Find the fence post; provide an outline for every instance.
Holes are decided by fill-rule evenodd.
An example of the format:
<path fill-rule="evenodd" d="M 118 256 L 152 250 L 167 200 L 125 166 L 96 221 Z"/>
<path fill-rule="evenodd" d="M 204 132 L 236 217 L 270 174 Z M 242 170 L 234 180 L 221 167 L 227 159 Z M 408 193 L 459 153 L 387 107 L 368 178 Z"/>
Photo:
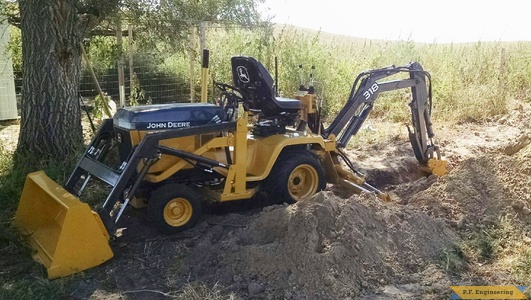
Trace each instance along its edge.
<path fill-rule="evenodd" d="M 207 22 L 205 21 L 201 21 L 200 26 L 200 48 L 202 52 L 205 48 L 206 50 L 206 32 Z"/>
<path fill-rule="evenodd" d="M 120 102 L 120 107 L 125 107 L 125 90 L 124 83 L 125 79 L 124 78 L 123 49 L 122 45 L 123 43 L 122 38 L 122 34 L 121 21 L 119 17 L 116 20 L 116 40 L 117 46 L 119 49 L 119 55 L 117 63 L 118 71 L 119 94 Z"/>
<path fill-rule="evenodd" d="M 202 104 L 207 102 L 208 94 L 208 79 L 209 57 L 209 50 L 204 48 L 203 47 L 202 58 L 201 80 L 201 100 Z"/>
<path fill-rule="evenodd" d="M 129 73 L 130 91 L 131 94 L 131 85 L 133 80 L 134 74 L 133 59 L 134 61 L 133 48 L 133 28 L 131 24 L 128 24 L 128 31 L 129 51 Z"/>
<path fill-rule="evenodd" d="M 103 92 L 96 76 L 94 70 L 93 70 L 89 59 L 82 42 L 80 42 L 80 45 L 82 53 L 82 57 L 84 60 L 86 64 L 87 69 L 89 72 L 91 76 L 92 80 L 98 91 L 100 97 L 101 97 L 103 105 L 103 110 L 107 116 L 108 118 L 112 118 L 113 114 L 110 107 L 106 96 Z"/>
<path fill-rule="evenodd" d="M 189 68 L 190 66 L 190 100 L 192 103 L 195 102 L 195 58 L 196 36 L 195 32 L 196 30 L 195 26 L 192 25 L 190 28 L 189 45 L 189 50 L 188 48 L 190 63 Z"/>
<path fill-rule="evenodd" d="M 209 57 L 209 51 L 206 47 L 206 33 L 207 21 L 201 21 L 200 26 L 200 48 L 202 52 L 202 57 L 201 80 L 201 102 L 206 104 L 208 95 L 208 79 Z"/>

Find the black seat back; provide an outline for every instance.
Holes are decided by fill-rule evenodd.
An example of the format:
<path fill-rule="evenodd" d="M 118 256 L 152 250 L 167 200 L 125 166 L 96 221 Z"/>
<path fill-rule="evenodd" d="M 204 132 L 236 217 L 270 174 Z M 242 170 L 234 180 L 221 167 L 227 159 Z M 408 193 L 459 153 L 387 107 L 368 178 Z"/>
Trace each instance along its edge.
<path fill-rule="evenodd" d="M 233 79 L 234 85 L 243 93 L 248 105 L 251 110 L 260 110 L 265 117 L 271 117 L 278 116 L 281 112 L 292 113 L 296 113 L 300 108 L 300 101 L 296 100 L 286 99 L 286 101 L 276 98 L 274 87 L 274 81 L 271 75 L 261 63 L 252 57 L 238 56 L 231 59 Z"/>

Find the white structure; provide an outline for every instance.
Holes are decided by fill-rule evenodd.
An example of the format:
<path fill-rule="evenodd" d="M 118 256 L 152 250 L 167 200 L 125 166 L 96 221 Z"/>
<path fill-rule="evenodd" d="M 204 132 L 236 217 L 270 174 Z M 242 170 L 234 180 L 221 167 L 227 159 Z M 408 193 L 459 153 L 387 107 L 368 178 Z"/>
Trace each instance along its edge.
<path fill-rule="evenodd" d="M 9 25 L 6 23 L 0 23 L 0 120 L 9 120 L 18 118 L 15 87 L 13 71 L 12 60 L 6 48 L 9 40 Z"/>

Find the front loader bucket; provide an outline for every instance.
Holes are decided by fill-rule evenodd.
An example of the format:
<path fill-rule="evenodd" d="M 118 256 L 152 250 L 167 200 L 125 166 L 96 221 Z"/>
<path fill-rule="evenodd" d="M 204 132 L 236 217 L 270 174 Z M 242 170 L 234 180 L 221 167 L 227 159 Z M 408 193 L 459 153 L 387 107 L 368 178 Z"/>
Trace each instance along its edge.
<path fill-rule="evenodd" d="M 36 251 L 33 258 L 46 266 L 49 279 L 59 278 L 85 270 L 98 265 L 110 259 L 113 255 L 108 242 L 109 236 L 98 214 L 92 211 L 89 206 L 67 191 L 48 177 L 43 171 L 38 171 L 27 176 L 15 218 L 15 225 L 27 236 L 30 247 Z"/>

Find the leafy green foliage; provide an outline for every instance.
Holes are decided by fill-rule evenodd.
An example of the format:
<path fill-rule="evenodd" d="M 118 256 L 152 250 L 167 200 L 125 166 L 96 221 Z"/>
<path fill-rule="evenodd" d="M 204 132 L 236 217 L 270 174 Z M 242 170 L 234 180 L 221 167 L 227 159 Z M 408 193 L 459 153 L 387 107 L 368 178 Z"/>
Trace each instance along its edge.
<path fill-rule="evenodd" d="M 127 19 L 131 20 L 135 27 L 135 31 L 141 33 L 135 39 L 145 45 L 152 45 L 162 41 L 166 41 L 172 50 L 176 47 L 182 49 L 187 47 L 181 42 L 186 40 L 189 34 L 196 30 L 200 22 L 213 22 L 217 24 L 228 24 L 226 25 L 238 24 L 246 26 L 251 26 L 260 22 L 260 18 L 257 7 L 259 0 L 209 0 L 191 1 L 175 0 L 163 1 L 147 0 L 137 1 L 129 0 L 124 2 L 124 6 L 122 12 Z"/>
<path fill-rule="evenodd" d="M 108 110 L 108 104 L 110 100 L 111 102 L 111 97 L 106 95 L 102 98 L 101 95 L 97 95 L 95 98 L 93 114 L 94 119 L 95 118 L 100 118 L 104 117 L 107 118 L 107 112 L 111 113 Z"/>
<path fill-rule="evenodd" d="M 146 97 L 145 92 L 141 87 L 137 77 L 134 73 L 132 79 L 131 77 L 129 102 L 131 106 L 136 106 L 140 104 L 152 104 L 152 101 L 150 97 Z"/>
<path fill-rule="evenodd" d="M 116 67 L 116 62 L 120 56 L 126 50 L 122 49 L 119 49 L 116 44 L 116 38 L 111 36 L 94 36 L 89 39 L 85 46 L 89 54 L 89 58 L 91 62 L 92 67 L 96 70 L 102 70 L 111 69 Z"/>
<path fill-rule="evenodd" d="M 35 278 L 26 278 L 21 280 L 10 282 L 3 282 L 0 291 L 2 294 L 3 299 L 32 299 L 39 300 L 60 299 L 64 299 L 66 296 L 66 289 L 61 281 L 49 281 L 46 279 L 42 278 L 35 280 Z"/>

